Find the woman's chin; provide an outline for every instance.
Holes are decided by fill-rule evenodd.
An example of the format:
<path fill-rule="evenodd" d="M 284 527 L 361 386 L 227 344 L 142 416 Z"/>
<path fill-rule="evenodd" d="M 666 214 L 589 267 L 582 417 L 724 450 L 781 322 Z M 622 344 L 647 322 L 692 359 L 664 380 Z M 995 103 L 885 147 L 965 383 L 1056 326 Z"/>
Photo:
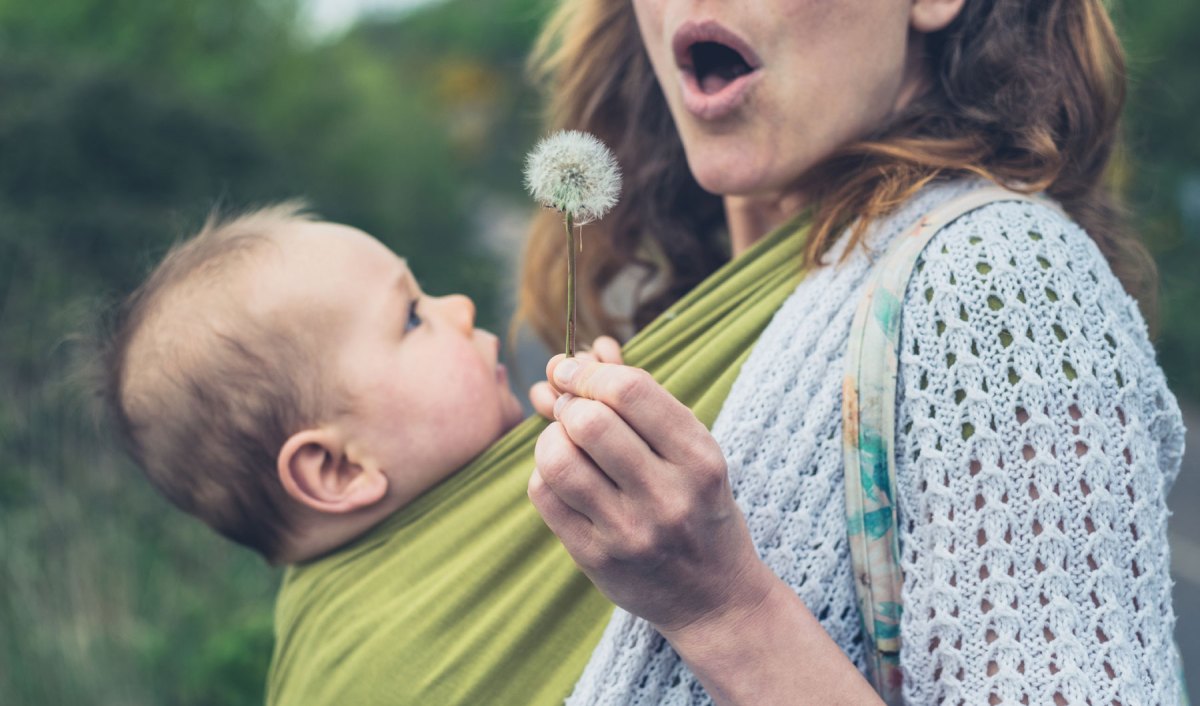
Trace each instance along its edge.
<path fill-rule="evenodd" d="M 747 160 L 722 158 L 698 160 L 696 164 L 691 165 L 691 171 L 702 189 L 719 196 L 745 196 L 765 193 L 773 190 L 773 182 L 786 183 L 784 179 L 773 180 L 767 171 L 757 167 Z"/>
<path fill-rule="evenodd" d="M 798 151 L 785 154 L 783 146 L 765 145 L 753 140 L 715 140 L 706 147 L 685 142 L 685 147 L 694 147 L 686 151 L 689 169 L 699 185 L 708 192 L 721 196 L 777 196 L 792 189 L 798 178 L 817 161 L 817 155 Z"/>

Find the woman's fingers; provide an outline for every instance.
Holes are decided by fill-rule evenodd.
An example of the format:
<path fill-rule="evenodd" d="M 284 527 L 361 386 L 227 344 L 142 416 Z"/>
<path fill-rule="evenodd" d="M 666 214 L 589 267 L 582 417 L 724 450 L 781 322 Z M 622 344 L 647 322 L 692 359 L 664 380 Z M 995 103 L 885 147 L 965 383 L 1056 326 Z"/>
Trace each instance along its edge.
<path fill-rule="evenodd" d="M 594 526 L 588 518 L 565 503 L 544 481 L 539 470 L 535 468 L 530 478 L 527 488 L 528 497 L 550 530 L 558 537 L 570 554 L 583 558 L 592 556 L 588 549 L 593 545 Z"/>
<path fill-rule="evenodd" d="M 600 362 L 615 364 L 623 364 L 623 358 L 620 345 L 615 338 L 607 336 L 600 336 L 593 342 L 592 351 Z"/>
<path fill-rule="evenodd" d="M 554 406 L 554 415 L 572 442 L 583 450 L 594 462 L 596 466 L 622 490 L 644 489 L 648 486 L 647 469 L 662 461 L 613 409 L 598 401 L 563 393 Z"/>
<path fill-rule="evenodd" d="M 554 416 L 553 411 L 555 403 L 559 396 L 559 393 L 553 389 L 549 382 L 543 381 L 532 385 L 529 392 L 529 399 L 536 413 L 541 416 L 547 419 L 553 420 Z"/>
<path fill-rule="evenodd" d="M 643 371 L 621 365 L 556 357 L 548 368 L 559 394 L 553 411 L 558 421 L 544 432 L 535 451 L 538 467 L 530 483 L 530 496 L 552 530 L 595 585 L 616 604 L 666 630 L 679 629 L 718 613 L 729 604 L 734 590 L 759 560 L 745 522 L 733 496 L 722 453 L 706 428 L 687 409 Z"/>
<path fill-rule="evenodd" d="M 547 427 L 538 438 L 535 448 L 535 465 L 538 475 L 548 488 L 565 504 L 588 519 L 592 524 L 606 525 L 611 523 L 613 509 L 619 506 L 617 487 L 570 438 L 561 423 L 556 422 Z"/>
<path fill-rule="evenodd" d="M 676 399 L 643 370 L 626 366 L 562 358 L 556 355 L 548 366 L 549 376 L 558 390 L 602 402 L 611 408 L 660 456 L 677 463 L 692 465 L 710 456 L 720 457 L 720 452 L 707 429 L 688 408 Z"/>
<path fill-rule="evenodd" d="M 602 362 L 621 365 L 624 361 L 619 342 L 610 336 L 599 336 L 593 343 L 591 347 L 576 353 L 574 359 L 578 361 Z M 556 361 L 565 359 L 564 354 L 559 354 L 547 361 L 546 376 L 555 395 L 559 394 L 561 391 L 554 387 L 554 382 L 551 372 Z"/>
<path fill-rule="evenodd" d="M 553 407 L 560 394 L 549 381 L 542 381 L 531 386 L 529 393 L 529 399 L 536 413 L 550 420 L 554 420 Z M 576 356 L 581 360 L 595 361 L 599 358 L 596 352 L 581 352 Z M 616 353 L 618 360 L 620 356 L 619 346 L 613 338 L 601 337 L 606 338 L 617 348 Z M 606 355 L 612 355 L 610 344 L 606 343 L 603 346 Z M 621 362 L 617 361 L 603 361 L 605 362 Z M 602 339 L 597 339 L 598 344 Z"/>
<path fill-rule="evenodd" d="M 623 435 L 637 438 L 632 429 L 602 402 L 564 394 L 557 405 L 560 422 L 550 425 L 539 439 L 536 451 L 537 466 L 528 488 L 532 502 L 582 570 L 611 601 L 665 629 L 678 629 L 715 614 L 732 599 L 731 587 L 742 581 L 747 567 L 759 560 L 725 475 L 697 472 L 698 467 L 674 466 L 645 449 L 642 456 L 595 462 L 569 435 L 582 434 L 581 444 L 599 438 L 595 453 L 622 455 L 621 448 L 634 448 Z M 611 476 L 620 467 L 646 486 L 639 493 L 612 485 L 597 467 L 597 463 Z M 712 482 L 700 482 L 698 478 L 712 475 Z"/>

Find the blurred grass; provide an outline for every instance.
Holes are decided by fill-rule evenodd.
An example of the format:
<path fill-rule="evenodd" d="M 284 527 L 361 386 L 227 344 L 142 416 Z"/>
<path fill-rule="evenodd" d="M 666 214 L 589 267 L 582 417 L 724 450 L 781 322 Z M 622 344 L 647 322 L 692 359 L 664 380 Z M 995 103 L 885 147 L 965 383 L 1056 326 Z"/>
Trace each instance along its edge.
<path fill-rule="evenodd" d="M 481 325 L 500 330 L 505 294 L 498 290 L 502 275 L 477 240 L 474 201 L 481 194 L 519 197 L 519 163 L 536 130 L 536 104 L 521 78 L 522 59 L 546 4 L 543 0 L 454 0 L 398 20 L 373 22 L 334 40 L 313 44 L 296 26 L 296 0 L 64 0 L 40 4 L 0 2 L 0 705 L 259 704 L 271 645 L 272 601 L 278 575 L 250 553 L 224 542 L 159 499 L 112 443 L 79 370 L 90 362 L 89 349 L 76 333 L 90 330 L 102 303 L 129 289 L 171 241 L 195 228 L 215 201 L 234 206 L 305 195 L 322 215 L 363 227 L 408 257 L 429 292 L 465 291 L 479 303 Z M 1161 356 L 1176 392 L 1200 397 L 1200 324 L 1192 314 L 1200 300 L 1200 228 L 1185 185 L 1200 178 L 1200 83 L 1200 52 L 1189 39 L 1200 22 L 1200 6 L 1161 2 L 1119 3 L 1117 17 L 1131 54 L 1129 189 L 1142 228 L 1158 257 L 1164 281 Z"/>

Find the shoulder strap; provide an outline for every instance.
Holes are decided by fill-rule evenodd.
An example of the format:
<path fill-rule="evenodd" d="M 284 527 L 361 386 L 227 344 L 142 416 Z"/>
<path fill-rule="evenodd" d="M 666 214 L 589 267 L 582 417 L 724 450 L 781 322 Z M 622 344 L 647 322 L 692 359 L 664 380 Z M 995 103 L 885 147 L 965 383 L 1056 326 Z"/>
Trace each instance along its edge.
<path fill-rule="evenodd" d="M 1003 201 L 1043 201 L 996 186 L 988 186 L 947 201 L 925 215 L 892 242 L 872 271 L 852 324 L 843 385 L 843 438 L 847 524 L 858 600 L 866 642 L 870 678 L 878 694 L 891 706 L 902 704 L 902 676 L 899 666 L 902 571 L 900 567 L 895 499 L 894 420 L 901 307 L 911 273 L 924 247 L 938 231 L 963 215 L 988 204 Z"/>

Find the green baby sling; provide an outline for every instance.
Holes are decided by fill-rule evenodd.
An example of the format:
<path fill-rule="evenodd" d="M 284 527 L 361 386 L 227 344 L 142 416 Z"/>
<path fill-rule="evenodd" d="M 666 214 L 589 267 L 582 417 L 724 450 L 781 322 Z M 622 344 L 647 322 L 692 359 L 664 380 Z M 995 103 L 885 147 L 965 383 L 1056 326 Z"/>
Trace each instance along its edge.
<path fill-rule="evenodd" d="M 398 704 L 561 704 L 578 679 L 611 614 L 612 606 L 577 569 L 525 496 L 536 439 L 548 423 L 537 417 L 526 420 L 465 467 L 356 541 L 327 556 L 286 570 L 276 604 L 276 642 L 267 684 L 267 703 L 273 706 L 308 706 Z M 797 220 L 777 230 L 708 278 L 632 339 L 622 351 L 627 364 L 644 368 L 710 427 L 760 333 L 802 278 L 803 229 Z"/>

